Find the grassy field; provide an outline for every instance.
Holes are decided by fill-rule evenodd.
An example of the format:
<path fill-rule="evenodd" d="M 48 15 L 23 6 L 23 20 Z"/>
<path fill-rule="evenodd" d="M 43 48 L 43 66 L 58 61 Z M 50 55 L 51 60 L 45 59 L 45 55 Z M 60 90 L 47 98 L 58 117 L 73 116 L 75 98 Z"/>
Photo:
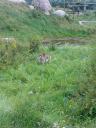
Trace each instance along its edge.
<path fill-rule="evenodd" d="M 50 63 L 43 65 L 37 63 L 36 59 L 39 53 L 38 52 L 32 54 L 27 51 L 28 50 L 24 51 L 23 50 L 24 54 L 19 55 L 19 59 L 11 66 L 5 67 L 1 70 L 0 74 L 0 128 L 51 128 L 55 122 L 59 124 L 60 128 L 66 127 L 87 128 L 95 128 L 96 126 L 95 120 L 96 112 L 96 84 L 95 72 L 96 70 L 95 58 L 96 48 L 94 45 L 62 45 L 64 46 L 55 47 L 55 50 L 53 51 L 48 47 L 40 47 L 39 52 L 45 52 L 51 55 L 52 59 Z M 16 62 L 21 60 L 21 64 L 17 64 Z"/>
<path fill-rule="evenodd" d="M 96 128 L 96 35 L 96 29 L 95 25 L 86 25 L 82 27 L 78 23 L 79 20 L 96 20 L 95 14 L 77 17 L 77 15 L 74 20 L 72 19 L 70 20 L 66 18 L 60 18 L 53 16 L 46 16 L 40 12 L 34 11 L 30 11 L 27 6 L 10 4 L 3 0 L 0 0 L 0 37 L 13 37 L 17 40 L 8 44 L 8 45 L 0 40 L 0 128 Z M 51 39 L 64 38 L 64 37 L 81 38 L 86 41 L 86 44 L 82 44 L 85 42 L 78 43 L 64 42 L 60 45 L 51 44 L 44 45 L 40 42 L 46 38 Z M 37 62 L 37 58 L 41 53 L 45 53 L 50 54 L 52 58 L 50 62 L 42 65 Z M 36 47 L 33 47 L 33 51 L 36 48 L 35 52 L 30 51 L 32 47 L 29 45 L 31 40 L 31 43 L 35 41 L 37 43 Z"/>

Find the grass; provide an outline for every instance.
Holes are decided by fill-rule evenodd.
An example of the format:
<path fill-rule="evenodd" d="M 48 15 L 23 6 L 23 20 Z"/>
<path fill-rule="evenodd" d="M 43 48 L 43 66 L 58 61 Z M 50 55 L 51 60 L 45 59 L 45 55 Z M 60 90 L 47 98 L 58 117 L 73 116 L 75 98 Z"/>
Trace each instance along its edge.
<path fill-rule="evenodd" d="M 38 35 L 39 37 L 44 39 L 46 38 L 71 37 L 86 37 L 90 35 L 91 35 L 96 32 L 94 28 L 94 26 L 89 27 L 81 27 L 78 23 L 79 18 L 78 17 L 73 21 L 69 20 L 69 21 L 64 18 L 59 18 L 55 16 L 46 16 L 40 12 L 36 11 L 34 11 L 30 10 L 27 6 L 23 5 L 15 5 L 11 3 L 6 2 L 8 1 L 1 0 L 0 3 L 0 36 L 3 37 L 8 37 L 12 36 L 16 38 L 20 42 L 24 43 L 28 43 L 30 38 L 31 38 Z M 93 14 L 92 16 L 87 16 L 86 15 L 86 19 L 88 19 L 88 17 L 90 17 L 91 20 L 93 16 L 94 17 L 95 17 Z M 84 17 L 85 16 L 81 16 L 82 20 Z"/>
<path fill-rule="evenodd" d="M 96 81 L 94 72 L 92 72 L 96 70 L 95 60 L 90 60 L 94 57 L 96 48 L 90 45 L 66 45 L 62 47 L 56 47 L 55 51 L 50 51 L 49 47 L 40 48 L 40 52 L 43 50 L 48 53 L 52 56 L 52 61 L 48 64 L 42 65 L 37 63 L 36 58 L 39 53 L 30 54 L 26 53 L 24 57 L 25 60 L 21 64 L 10 66 L 7 68 L 1 70 L 0 91 L 0 127 L 3 128 L 7 127 L 10 128 L 38 128 L 50 128 L 57 121 L 60 127 L 61 128 L 64 126 L 70 126 L 86 128 L 96 128 L 95 118 L 96 110 L 95 98 L 96 94 L 95 91 L 95 87 Z M 26 55 L 28 54 L 28 58 Z"/>
<path fill-rule="evenodd" d="M 52 128 L 56 124 L 60 126 L 60 128 L 95 128 L 96 126 L 96 63 L 95 65 L 96 59 L 96 29 L 94 25 L 86 26 L 81 27 L 78 23 L 79 20 L 87 19 L 91 20 L 95 18 L 94 14 L 83 16 L 77 17 L 69 22 L 66 18 L 60 18 L 53 16 L 46 16 L 40 12 L 36 11 L 31 11 L 27 6 L 23 5 L 15 5 L 3 0 L 0 0 L 0 37 L 11 37 L 13 36 L 16 40 L 16 42 L 9 43 L 8 45 L 0 40 L 0 128 Z M 57 46 L 52 43 L 47 46 L 37 42 L 40 40 L 54 38 L 61 38 L 63 37 L 81 37 L 88 43 L 82 45 L 77 43 L 61 45 L 62 46 Z M 43 52 L 48 53 L 52 58 L 51 62 L 43 65 L 42 64 L 38 64 L 37 59 L 38 55 Z M 36 44 L 30 44 L 30 42 L 36 42 Z M 30 50 L 35 52 L 31 53 Z M 38 50 L 37 45 L 39 48 Z"/>

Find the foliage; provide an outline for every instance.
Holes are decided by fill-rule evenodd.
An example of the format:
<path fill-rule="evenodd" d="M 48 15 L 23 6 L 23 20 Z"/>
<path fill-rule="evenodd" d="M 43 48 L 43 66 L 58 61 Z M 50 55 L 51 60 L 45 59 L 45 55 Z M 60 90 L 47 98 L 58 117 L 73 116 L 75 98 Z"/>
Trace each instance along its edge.
<path fill-rule="evenodd" d="M 55 51 L 56 50 L 56 46 L 55 43 L 50 43 L 49 46 L 49 50 L 51 51 Z"/>
<path fill-rule="evenodd" d="M 22 48 L 23 52 L 22 50 L 18 57 L 22 59 L 24 55 L 24 62 L 20 61 L 17 66 L 15 65 L 18 61 L 10 66 L 7 68 L 1 70 L 0 85 L 0 109 L 3 111 L 0 111 L 0 115 L 3 115 L 2 119 L 0 123 L 1 128 L 5 127 L 12 128 L 10 127 L 27 128 L 32 128 L 30 127 L 39 128 L 48 128 L 52 127 L 53 123 L 57 121 L 60 127 L 68 126 L 72 125 L 71 126 L 75 125 L 75 127 L 95 128 L 96 125 L 94 121 L 95 121 L 96 99 L 95 100 L 96 95 L 95 88 L 96 90 L 95 82 L 96 84 L 95 74 L 96 66 L 94 56 L 95 58 L 96 48 L 94 44 L 90 45 L 67 45 L 56 47 L 55 51 L 49 51 L 49 48 L 47 47 L 44 48 L 46 53 L 50 52 L 52 59 L 50 63 L 43 65 L 39 65 L 36 61 L 36 59 L 38 52 L 36 52 L 32 55 L 28 52 L 26 48 Z M 90 125 L 91 122 L 91 127 Z"/>
<path fill-rule="evenodd" d="M 35 52 L 39 50 L 39 46 L 41 42 L 42 39 L 40 39 L 42 38 L 37 35 L 35 35 L 31 38 L 33 39 L 30 39 L 30 50 L 29 48 L 30 52 L 31 53 Z"/>
<path fill-rule="evenodd" d="M 55 38 L 66 37 L 64 36 L 69 37 L 86 37 L 94 33 L 89 33 L 88 31 L 90 28 L 90 32 L 94 27 L 94 25 L 91 29 L 89 26 L 84 28 L 79 25 L 78 24 L 77 16 L 75 20 L 70 22 L 71 17 L 66 19 L 66 17 L 62 18 L 57 17 L 52 15 L 51 16 L 47 16 L 42 13 L 42 12 L 34 10 L 35 11 L 30 10 L 27 6 L 23 5 L 19 5 L 17 6 L 13 4 L 5 3 L 8 1 L 2 0 L 0 2 L 0 36 L 3 37 L 10 37 L 10 35 L 18 40 L 24 44 L 25 42 L 26 44 L 28 43 L 30 38 L 31 38 L 35 35 L 37 35 L 42 38 L 52 38 L 57 37 Z M 94 19 L 95 21 L 95 17 L 92 15 L 90 15 L 90 19 Z M 84 19 L 83 15 L 82 17 L 81 15 L 82 20 Z M 86 20 L 87 20 L 89 16 L 87 17 L 86 15 Z"/>
<path fill-rule="evenodd" d="M 0 63 L 9 64 L 15 63 L 14 62 L 17 49 L 17 45 L 15 40 L 5 42 L 7 41 L 5 39 L 4 41 L 0 41 Z"/>
<path fill-rule="evenodd" d="M 7 46 L 5 42 L 0 41 L 0 104 L 0 128 L 52 128 L 54 123 L 59 125 L 61 128 L 65 127 L 86 128 L 96 128 L 96 65 L 96 28 L 92 25 L 81 27 L 78 23 L 79 20 L 88 19 L 96 19 L 93 14 L 89 16 L 87 15 L 75 17 L 74 21 L 70 23 L 64 18 L 60 18 L 53 16 L 46 16 L 40 12 L 40 16 L 38 12 L 36 13 L 29 10 L 29 8 L 23 5 L 19 6 L 12 4 L 4 4 L 8 1 L 0 0 L 0 37 L 9 37 L 10 35 L 16 38 L 16 42 L 9 43 Z M 69 37 L 76 37 L 82 38 L 82 44 L 67 42 L 72 44 L 62 44 L 58 46 L 51 44 L 48 48 L 47 45 L 42 46 L 41 41 L 46 38 Z M 43 52 L 51 55 L 51 61 L 43 65 L 37 63 L 37 57 Z M 83 40 L 87 42 L 86 44 L 83 44 Z M 33 54 L 28 51 L 31 49 Z"/>

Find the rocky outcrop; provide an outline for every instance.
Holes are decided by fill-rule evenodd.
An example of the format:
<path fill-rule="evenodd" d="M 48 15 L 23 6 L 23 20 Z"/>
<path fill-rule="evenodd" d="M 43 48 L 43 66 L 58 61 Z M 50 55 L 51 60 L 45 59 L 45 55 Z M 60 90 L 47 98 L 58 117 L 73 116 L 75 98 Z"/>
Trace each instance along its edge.
<path fill-rule="evenodd" d="M 52 8 L 50 4 L 49 0 L 33 0 L 32 5 L 33 3 L 34 7 L 41 9 L 43 11 L 47 14 L 49 14 L 49 12 L 50 12 Z"/>

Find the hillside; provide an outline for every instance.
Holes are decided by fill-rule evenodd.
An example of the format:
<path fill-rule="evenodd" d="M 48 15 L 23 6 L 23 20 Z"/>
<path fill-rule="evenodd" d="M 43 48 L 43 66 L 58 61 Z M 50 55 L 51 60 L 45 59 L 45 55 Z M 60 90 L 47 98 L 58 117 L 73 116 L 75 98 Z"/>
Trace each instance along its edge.
<path fill-rule="evenodd" d="M 27 41 L 34 36 L 38 35 L 39 36 L 42 38 L 48 38 L 59 37 L 63 37 L 67 36 L 67 37 L 71 36 L 76 37 L 80 36 L 81 37 L 88 36 L 90 33 L 90 27 L 86 28 L 84 28 L 78 25 L 78 21 L 65 20 L 67 19 L 65 18 L 59 18 L 55 16 L 47 16 L 45 15 L 41 12 L 35 10 L 33 11 L 29 9 L 27 5 L 21 4 L 17 4 L 17 5 L 10 2 L 8 2 L 4 0 L 0 0 L 0 36 L 8 37 L 12 36 L 18 39 L 19 40 L 26 42 Z"/>

